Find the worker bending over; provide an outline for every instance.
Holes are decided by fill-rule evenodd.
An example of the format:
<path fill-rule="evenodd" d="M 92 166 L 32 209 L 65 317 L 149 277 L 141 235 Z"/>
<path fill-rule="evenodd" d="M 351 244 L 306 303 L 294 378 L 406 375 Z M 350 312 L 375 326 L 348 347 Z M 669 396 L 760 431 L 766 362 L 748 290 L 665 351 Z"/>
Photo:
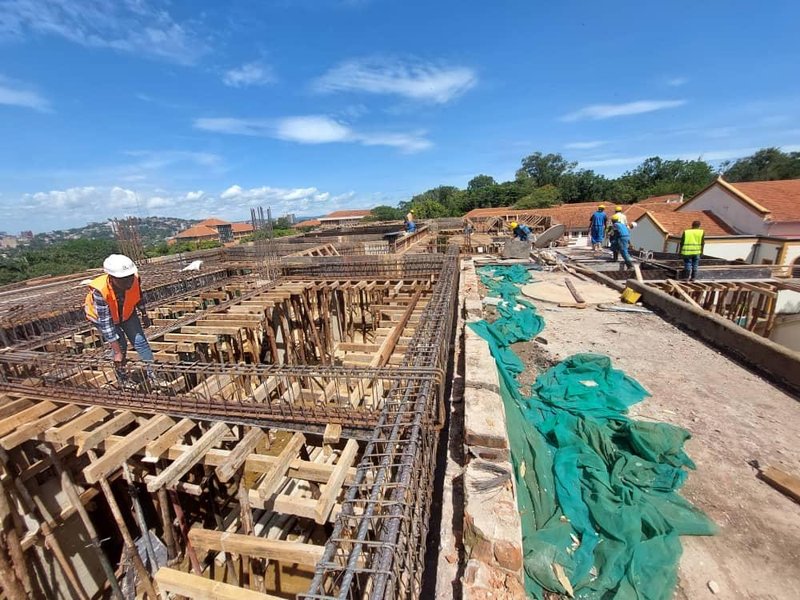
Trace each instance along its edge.
<path fill-rule="evenodd" d="M 627 217 L 623 212 L 623 208 L 620 204 L 615 207 L 615 215 L 618 215 L 621 222 L 627 226 L 629 225 Z"/>
<path fill-rule="evenodd" d="M 704 249 L 704 231 L 701 227 L 700 221 L 694 221 L 691 228 L 683 231 L 680 244 L 679 251 L 683 258 L 684 266 L 683 275 L 684 279 L 690 280 L 695 280 L 698 272 L 700 258 Z"/>
<path fill-rule="evenodd" d="M 509 225 L 509 226 L 515 239 L 526 242 L 530 240 L 531 231 L 529 227 L 524 224 L 520 224 L 513 220 Z"/>
<path fill-rule="evenodd" d="M 606 228 L 608 224 L 608 219 L 605 210 L 605 205 L 600 204 L 595 212 L 591 215 L 589 224 L 591 243 L 593 251 L 600 252 L 603 241 L 606 235 Z"/>
<path fill-rule="evenodd" d="M 622 222 L 622 220 L 618 214 L 614 214 L 612 217 L 612 223 L 614 239 L 616 243 L 616 249 L 623 259 L 627 268 L 633 268 L 633 264 L 629 253 L 630 237 L 630 232 L 626 224 Z"/>
<path fill-rule="evenodd" d="M 150 364 L 154 360 L 153 353 L 143 331 L 142 320 L 145 326 L 150 326 L 150 321 L 143 302 L 141 286 L 137 268 L 133 261 L 125 255 L 112 254 L 106 258 L 103 264 L 104 274 L 92 280 L 89 284 L 90 289 L 85 298 L 85 311 L 87 319 L 97 327 L 112 350 L 115 370 L 119 384 L 127 388 L 131 383 L 126 369 L 127 339 L 132 343 L 140 359 Z M 149 367 L 146 374 L 151 382 L 156 382 Z M 142 322 L 137 314 L 137 310 L 141 313 Z"/>

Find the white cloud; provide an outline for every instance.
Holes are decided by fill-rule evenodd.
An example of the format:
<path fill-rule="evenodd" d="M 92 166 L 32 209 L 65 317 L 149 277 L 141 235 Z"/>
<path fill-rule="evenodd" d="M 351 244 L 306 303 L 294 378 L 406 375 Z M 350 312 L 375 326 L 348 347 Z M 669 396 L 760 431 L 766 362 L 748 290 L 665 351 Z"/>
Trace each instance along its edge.
<path fill-rule="evenodd" d="M 686 104 L 686 100 L 642 100 L 632 102 L 617 104 L 604 104 L 590 105 L 563 116 L 560 120 L 567 122 L 571 122 L 588 119 L 595 120 L 605 119 L 614 117 L 634 115 L 652 112 L 681 106 Z"/>
<path fill-rule="evenodd" d="M 45 98 L 38 93 L 0 75 L 0 105 L 14 106 L 33 109 L 42 112 L 50 112 L 50 104 Z"/>
<path fill-rule="evenodd" d="M 306 115 L 286 117 L 275 119 L 207 118 L 196 119 L 194 123 L 195 128 L 211 132 L 274 138 L 304 144 L 345 143 L 357 143 L 367 146 L 384 146 L 393 147 L 405 152 L 417 152 L 429 148 L 433 145 L 425 136 L 425 131 L 407 132 L 373 131 L 359 131 L 342 122 L 324 115 Z"/>
<path fill-rule="evenodd" d="M 689 79 L 685 77 L 674 77 L 666 80 L 666 85 L 672 87 L 680 87 L 687 84 L 689 81 Z"/>
<path fill-rule="evenodd" d="M 183 163 L 188 163 L 203 167 L 214 167 L 219 166 L 222 160 L 220 156 L 213 153 L 197 151 L 173 150 L 130 150 L 125 154 L 139 159 L 136 165 L 137 168 L 145 170 L 155 170 Z"/>
<path fill-rule="evenodd" d="M 287 117 L 278 121 L 275 135 L 280 139 L 301 143 L 312 144 L 353 141 L 354 137 L 350 128 L 328 117 L 312 115 L 313 116 Z"/>
<path fill-rule="evenodd" d="M 258 61 L 242 64 L 241 66 L 227 71 L 223 77 L 223 83 L 228 86 L 233 87 L 244 87 L 256 85 L 266 85 L 275 81 L 273 69 L 269 66 Z"/>
<path fill-rule="evenodd" d="M 87 47 L 109 48 L 124 52 L 180 64 L 193 64 L 206 51 L 206 47 L 189 25 L 176 22 L 169 14 L 166 4 L 160 0 L 117 0 L 110 2 L 101 2 L 90 0 L 14 0 L 0 3 L 0 37 L 23 38 L 28 34 L 57 36 Z"/>
<path fill-rule="evenodd" d="M 372 58 L 346 61 L 332 68 L 314 82 L 314 89 L 323 92 L 363 92 L 377 94 L 397 95 L 414 100 L 438 103 L 446 103 L 476 85 L 478 78 L 474 70 L 467 67 L 451 67 L 418 61 Z"/>
<path fill-rule="evenodd" d="M 197 190 L 199 191 L 191 191 L 186 194 L 186 200 L 190 201 L 194 201 L 199 200 L 205 196 L 205 192 L 201 190 Z"/>
<path fill-rule="evenodd" d="M 575 142 L 563 144 L 566 149 L 593 149 L 604 145 L 609 142 L 598 140 L 593 141 Z"/>

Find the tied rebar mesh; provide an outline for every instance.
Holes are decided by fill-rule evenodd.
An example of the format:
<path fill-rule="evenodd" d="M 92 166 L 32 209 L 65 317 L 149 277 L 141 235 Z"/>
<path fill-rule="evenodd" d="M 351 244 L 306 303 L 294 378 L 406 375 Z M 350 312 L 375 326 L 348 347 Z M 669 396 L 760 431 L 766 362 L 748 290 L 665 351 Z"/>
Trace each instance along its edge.
<path fill-rule="evenodd" d="M 403 366 L 416 369 L 433 364 L 440 372 L 440 377 L 397 383 L 390 389 L 379 419 L 359 464 L 354 482 L 347 490 L 346 497 L 308 592 L 300 597 L 310 600 L 414 599 L 420 597 L 438 434 L 444 390 L 442 373 L 446 368 L 451 343 L 457 292 L 457 249 L 451 249 L 443 259 L 438 282 L 431 299 L 424 311 L 406 354 Z"/>

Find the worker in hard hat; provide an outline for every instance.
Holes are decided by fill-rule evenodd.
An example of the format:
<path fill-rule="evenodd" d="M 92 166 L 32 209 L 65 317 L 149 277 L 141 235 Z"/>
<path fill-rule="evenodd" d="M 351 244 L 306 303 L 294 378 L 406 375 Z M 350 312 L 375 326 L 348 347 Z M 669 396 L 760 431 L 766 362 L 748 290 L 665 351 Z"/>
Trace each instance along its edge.
<path fill-rule="evenodd" d="M 615 215 L 619 216 L 619 220 L 627 226 L 628 226 L 628 221 L 627 217 L 624 213 L 623 210 L 623 206 L 619 205 L 615 205 Z"/>
<path fill-rule="evenodd" d="M 140 359 L 145 362 L 154 362 L 153 353 L 143 330 L 143 326 L 148 327 L 150 323 L 143 300 L 140 280 L 137 267 L 129 257 L 118 254 L 112 254 L 106 258 L 103 264 L 103 274 L 90 281 L 88 285 L 90 289 L 86 296 L 84 309 L 87 319 L 99 329 L 105 342 L 109 343 L 113 354 L 113 360 L 118 382 L 125 388 L 131 383 L 126 369 L 127 339 L 132 343 Z M 148 378 L 152 380 L 152 372 L 148 369 Z"/>
<path fill-rule="evenodd" d="M 590 238 L 592 248 L 595 253 L 602 251 L 602 243 L 606 235 L 606 228 L 608 224 L 608 218 L 605 212 L 605 204 L 599 204 L 595 212 L 591 215 L 589 224 Z"/>
<path fill-rule="evenodd" d="M 410 209 L 405 218 L 405 229 L 408 234 L 412 233 L 416 231 L 415 213 L 415 209 Z"/>
<path fill-rule="evenodd" d="M 520 224 L 515 221 L 509 222 L 509 229 L 511 229 L 513 237 L 518 240 L 526 242 L 530 239 L 531 232 L 530 228 L 524 224 Z"/>
<path fill-rule="evenodd" d="M 622 257 L 626 266 L 629 268 L 633 268 L 633 263 L 629 254 L 630 238 L 630 231 L 627 226 L 622 220 L 619 214 L 614 214 L 612 217 L 612 225 L 617 251 Z"/>

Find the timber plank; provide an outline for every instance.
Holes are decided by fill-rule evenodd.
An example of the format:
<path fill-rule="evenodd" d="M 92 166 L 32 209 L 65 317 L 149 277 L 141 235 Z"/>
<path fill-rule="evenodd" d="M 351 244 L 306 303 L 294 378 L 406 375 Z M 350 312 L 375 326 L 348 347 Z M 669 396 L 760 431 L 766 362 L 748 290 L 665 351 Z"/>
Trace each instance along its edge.
<path fill-rule="evenodd" d="M 193 429 L 196 425 L 191 419 L 183 418 L 176 424 L 163 434 L 156 439 L 148 443 L 145 449 L 145 460 L 157 460 L 167 449 L 180 441 L 187 433 Z"/>
<path fill-rule="evenodd" d="M 148 420 L 145 424 L 126 436 L 124 442 L 116 445 L 105 453 L 102 457 L 92 463 L 84 469 L 84 475 L 88 483 L 95 483 L 117 469 L 124 462 L 139 451 L 150 441 L 176 423 L 173 419 L 165 415 L 157 415 Z"/>
<path fill-rule="evenodd" d="M 46 439 L 60 443 L 65 443 L 74 436 L 77 432 L 102 420 L 108 416 L 109 412 L 107 409 L 95 406 L 90 408 L 68 423 L 60 426 L 51 428 L 45 432 Z"/>
<path fill-rule="evenodd" d="M 777 468 L 769 466 L 760 472 L 760 477 L 771 486 L 797 502 L 800 502 L 800 478 L 796 477 Z"/>
<path fill-rule="evenodd" d="M 258 494 L 262 499 L 270 497 L 277 491 L 279 486 L 283 483 L 285 475 L 292 461 L 305 442 L 305 437 L 302 433 L 296 432 L 287 443 L 279 455 L 272 469 L 264 478 L 258 487 Z"/>
<path fill-rule="evenodd" d="M 228 456 L 223 463 L 216 468 L 216 475 L 220 482 L 228 482 L 244 464 L 247 458 L 266 435 L 262 429 L 254 427 L 249 430 L 242 438 Z"/>
<path fill-rule="evenodd" d="M 147 483 L 148 492 L 155 492 L 162 487 L 171 488 L 176 481 L 192 468 L 202 457 L 202 455 L 222 438 L 231 432 L 225 423 L 217 422 L 207 431 L 191 446 L 191 450 L 185 453 L 165 469 L 153 480 Z"/>
<path fill-rule="evenodd" d="M 0 421 L 0 436 L 4 436 L 15 430 L 21 425 L 39 417 L 57 408 L 58 405 L 49 401 L 43 401 L 35 404 L 29 408 L 23 410 Z"/>
<path fill-rule="evenodd" d="M 282 600 L 276 596 L 265 594 L 233 585 L 215 581 L 167 567 L 162 567 L 156 572 L 155 579 L 161 592 L 169 592 L 195 600 Z"/>
<path fill-rule="evenodd" d="M 9 450 L 18 446 L 27 440 L 36 439 L 47 429 L 57 424 L 67 420 L 82 412 L 83 408 L 76 405 L 68 404 L 34 421 L 22 425 L 14 431 L 1 439 L 0 444 L 4 449 Z"/>
<path fill-rule="evenodd" d="M 340 455 L 339 459 L 333 472 L 318 500 L 315 509 L 315 523 L 322 524 L 327 521 L 330 514 L 346 478 L 347 472 L 355 458 L 358 451 L 358 444 L 356 440 L 350 439 L 345 446 Z"/>
<path fill-rule="evenodd" d="M 292 541 L 269 539 L 257 536 L 196 528 L 192 528 L 189 533 L 189 540 L 194 547 L 206 551 L 224 552 L 277 561 L 314 567 L 321 559 L 324 551 L 324 546 Z"/>
<path fill-rule="evenodd" d="M 79 449 L 77 454 L 80 456 L 87 451 L 94 448 L 105 439 L 131 423 L 136 419 L 135 415 L 129 411 L 123 411 L 107 422 L 88 433 L 82 432 L 76 434 L 76 439 L 79 443 Z"/>

